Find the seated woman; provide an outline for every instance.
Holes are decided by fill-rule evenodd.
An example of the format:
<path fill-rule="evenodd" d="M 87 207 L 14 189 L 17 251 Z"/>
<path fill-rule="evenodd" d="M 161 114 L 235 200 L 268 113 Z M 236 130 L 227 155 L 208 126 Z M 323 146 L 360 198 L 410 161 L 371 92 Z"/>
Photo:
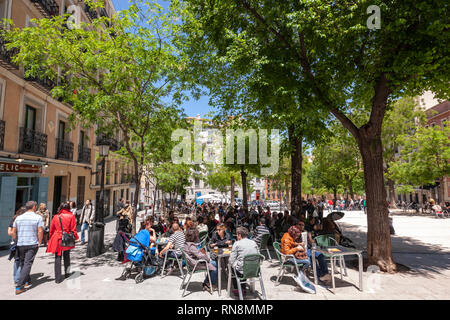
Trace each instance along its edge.
<path fill-rule="evenodd" d="M 216 262 L 210 259 L 206 253 L 204 249 L 198 250 L 197 244 L 199 240 L 198 235 L 198 230 L 195 228 L 190 228 L 186 231 L 185 238 L 186 241 L 184 247 L 184 251 L 186 258 L 188 264 L 191 269 L 193 269 L 197 261 L 202 259 L 207 261 L 210 274 L 211 281 L 213 288 L 209 287 L 209 281 L 207 274 L 203 283 L 203 289 L 210 292 L 217 288 L 218 273 L 217 266 Z M 196 270 L 206 270 L 206 263 L 197 264 Z"/>
<path fill-rule="evenodd" d="M 303 264 L 305 269 L 310 265 L 306 249 L 304 247 L 301 242 L 295 242 L 295 239 L 297 239 L 301 236 L 301 232 L 297 226 L 291 226 L 288 230 L 283 236 L 281 240 L 280 248 L 282 253 L 286 255 L 294 255 L 294 258 L 291 258 L 290 262 L 299 264 L 299 263 Z"/>
<path fill-rule="evenodd" d="M 211 238 L 210 243 L 210 247 L 212 248 L 216 247 L 223 248 L 229 247 L 227 246 L 232 243 L 231 238 L 227 232 L 226 233 L 226 228 L 224 224 L 219 224 L 217 227 L 217 231 L 215 231 Z"/>
<path fill-rule="evenodd" d="M 204 218 L 201 216 L 200 215 L 197 219 L 197 224 L 198 222 L 197 228 L 200 234 L 200 232 L 206 232 L 208 231 L 208 227 L 204 222 Z"/>
<path fill-rule="evenodd" d="M 161 216 L 156 224 L 155 222 L 153 228 L 155 231 L 155 232 L 159 234 L 160 233 L 162 234 L 166 232 L 166 228 L 164 224 L 164 217 Z"/>

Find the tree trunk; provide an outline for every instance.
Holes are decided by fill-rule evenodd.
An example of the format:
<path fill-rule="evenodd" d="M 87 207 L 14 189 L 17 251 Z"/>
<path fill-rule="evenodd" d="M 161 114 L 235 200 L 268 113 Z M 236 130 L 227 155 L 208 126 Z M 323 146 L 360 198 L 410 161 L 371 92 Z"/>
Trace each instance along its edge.
<path fill-rule="evenodd" d="M 383 158 L 383 152 L 381 138 L 381 128 L 377 134 L 369 134 L 367 130 L 360 130 L 361 135 L 358 144 L 363 160 L 366 197 L 368 227 L 367 234 L 367 250 L 369 265 L 378 265 L 382 271 L 386 271 L 392 273 L 396 271 L 396 265 L 392 256 L 392 252 L 388 214 L 386 199 L 386 191 L 384 181 Z"/>
<path fill-rule="evenodd" d="M 345 198 L 345 208 L 344 206 L 345 210 L 348 206 L 348 190 L 345 186 L 344 190 Z"/>
<path fill-rule="evenodd" d="M 351 199 L 354 201 L 354 194 L 353 189 L 351 181 L 348 186 Z"/>
<path fill-rule="evenodd" d="M 443 178 L 439 179 L 440 184 L 439 191 L 440 203 L 437 204 L 441 205 L 439 204 L 441 203 L 445 203 L 444 199 L 445 193 L 445 184 L 444 186 L 445 181 L 445 177 L 441 177 Z"/>
<path fill-rule="evenodd" d="M 358 127 L 348 118 L 336 108 L 332 107 L 330 110 L 351 133 L 356 140 L 363 160 L 365 187 L 366 194 L 367 216 L 368 231 L 367 232 L 367 247 L 369 264 L 379 266 L 382 271 L 386 271 L 391 273 L 396 272 L 396 265 L 392 256 L 392 252 L 388 214 L 386 199 L 386 190 L 384 182 L 383 152 L 381 138 L 381 130 L 384 117 L 389 96 L 392 92 L 387 75 L 381 72 L 374 86 L 374 92 L 371 109 L 370 119 L 365 125 Z M 321 93 L 321 89 L 316 85 L 316 92 Z M 325 102 L 329 103 L 329 99 L 325 99 Z"/>
<path fill-rule="evenodd" d="M 234 207 L 235 203 L 235 181 L 234 176 L 231 176 L 231 192 L 230 190 L 231 196 L 231 206 Z"/>
<path fill-rule="evenodd" d="M 247 188 L 247 174 L 244 169 L 245 168 L 241 167 L 241 177 L 242 181 L 243 199 L 243 207 L 246 214 L 248 213 Z"/>
<path fill-rule="evenodd" d="M 388 206 L 392 209 L 397 209 L 395 194 L 395 184 L 393 180 L 388 178 L 387 179 L 389 195 L 389 199 L 390 205 Z"/>
<path fill-rule="evenodd" d="M 290 198 L 291 192 L 289 188 L 289 182 L 287 178 L 285 181 L 285 187 L 286 203 L 286 208 L 290 208 L 291 203 L 291 199 Z"/>
<path fill-rule="evenodd" d="M 142 177 L 142 173 L 139 169 L 139 167 L 137 161 L 135 161 L 134 166 L 134 175 L 136 188 L 135 190 L 132 208 L 131 218 L 132 222 L 132 235 L 136 234 L 136 221 L 138 210 L 137 212 L 137 207 L 139 203 L 140 186 L 140 182 Z"/>
<path fill-rule="evenodd" d="M 334 198 L 333 201 L 333 210 L 336 210 L 337 194 L 337 189 L 335 186 L 333 189 Z"/>
<path fill-rule="evenodd" d="M 289 134 L 289 142 L 293 150 L 291 154 L 291 214 L 295 216 L 299 216 L 300 214 L 302 202 L 301 186 L 302 180 L 302 159 L 303 161 L 302 152 L 302 136 L 299 137 L 293 133 L 294 129 L 290 127 Z"/>

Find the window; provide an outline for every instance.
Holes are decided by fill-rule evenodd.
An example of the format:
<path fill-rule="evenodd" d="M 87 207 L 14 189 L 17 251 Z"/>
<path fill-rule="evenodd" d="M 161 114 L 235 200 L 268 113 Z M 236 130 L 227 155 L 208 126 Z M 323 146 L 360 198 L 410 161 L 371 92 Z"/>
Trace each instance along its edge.
<path fill-rule="evenodd" d="M 7 18 L 8 18 L 8 0 L 0 0 L 0 19 Z"/>
<path fill-rule="evenodd" d="M 84 148 L 85 146 L 85 140 L 86 138 L 85 133 L 84 131 L 80 131 L 79 146 L 80 144 L 81 148 Z"/>
<path fill-rule="evenodd" d="M 199 184 L 200 182 L 198 178 L 195 178 L 195 187 L 198 188 L 199 186 Z"/>
<path fill-rule="evenodd" d="M 64 140 L 65 140 L 65 132 L 66 126 L 65 122 L 61 121 L 59 121 L 58 130 L 58 137 L 61 141 Z"/>
<path fill-rule="evenodd" d="M 25 124 L 25 128 L 32 130 L 35 130 L 36 126 L 36 109 L 27 105 L 26 107 Z"/>

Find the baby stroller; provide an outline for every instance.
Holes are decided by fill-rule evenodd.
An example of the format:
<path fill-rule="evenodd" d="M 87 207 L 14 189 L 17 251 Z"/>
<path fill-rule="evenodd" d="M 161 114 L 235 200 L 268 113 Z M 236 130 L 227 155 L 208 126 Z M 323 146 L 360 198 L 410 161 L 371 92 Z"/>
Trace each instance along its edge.
<path fill-rule="evenodd" d="M 127 259 L 131 264 L 123 270 L 122 275 L 115 280 L 125 280 L 131 277 L 131 276 L 135 270 L 137 273 L 134 278 L 137 284 L 143 282 L 145 278 L 153 277 L 160 272 L 160 263 L 158 258 L 155 254 L 156 248 L 150 248 L 144 245 L 134 238 L 129 239 L 125 233 L 121 232 L 120 233 L 123 238 L 126 243 L 127 243 L 126 256 Z"/>

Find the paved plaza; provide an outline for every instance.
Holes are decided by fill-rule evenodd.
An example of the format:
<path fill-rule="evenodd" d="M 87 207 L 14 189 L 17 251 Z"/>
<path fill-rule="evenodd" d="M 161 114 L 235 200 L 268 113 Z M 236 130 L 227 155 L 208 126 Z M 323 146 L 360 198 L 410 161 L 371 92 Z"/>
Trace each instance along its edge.
<path fill-rule="evenodd" d="M 378 274 L 363 272 L 363 293 L 358 290 L 358 275 L 357 264 L 354 260 L 346 259 L 348 270 L 348 276 L 341 280 L 340 275 L 336 275 L 336 288 L 334 293 L 326 288 L 319 287 L 316 295 L 303 292 L 291 277 L 285 276 L 278 287 L 274 282 L 278 273 L 279 265 L 276 260 L 264 261 L 262 270 L 267 298 L 281 300 L 325 300 L 348 299 L 354 300 L 365 299 L 418 299 L 433 300 L 450 298 L 450 219 L 440 219 L 424 216 L 408 216 L 394 212 L 393 217 L 396 235 L 392 236 L 393 253 L 396 262 L 406 267 L 396 274 Z M 226 279 L 222 280 L 223 288 L 220 298 L 216 290 L 212 295 L 202 290 L 201 283 L 204 277 L 202 273 L 193 276 L 186 297 L 182 298 L 180 289 L 181 279 L 177 273 L 167 276 L 163 279 L 159 276 L 148 279 L 137 285 L 134 280 L 117 281 L 124 267 L 116 259 L 117 255 L 110 247 L 115 235 L 115 221 L 109 221 L 106 228 L 106 243 L 109 249 L 103 255 L 93 258 L 86 258 L 86 246 L 78 245 L 71 253 L 72 271 L 76 271 L 74 275 L 60 284 L 54 283 L 54 256 L 45 253 L 45 248 L 41 247 L 35 261 L 31 272 L 33 287 L 19 296 L 15 296 L 12 275 L 13 264 L 7 259 L 8 251 L 0 251 L 0 295 L 3 300 L 52 299 L 74 300 L 111 299 L 190 300 L 237 299 L 228 297 L 226 291 Z M 344 218 L 338 222 L 345 235 L 354 241 L 358 248 L 365 250 L 367 224 L 365 214 L 361 211 L 346 212 Z M 259 299 L 256 295 L 249 292 L 244 298 L 248 299 Z M 256 284 L 256 291 L 259 291 L 259 284 Z M 272 258 L 276 258 L 273 251 Z"/>

